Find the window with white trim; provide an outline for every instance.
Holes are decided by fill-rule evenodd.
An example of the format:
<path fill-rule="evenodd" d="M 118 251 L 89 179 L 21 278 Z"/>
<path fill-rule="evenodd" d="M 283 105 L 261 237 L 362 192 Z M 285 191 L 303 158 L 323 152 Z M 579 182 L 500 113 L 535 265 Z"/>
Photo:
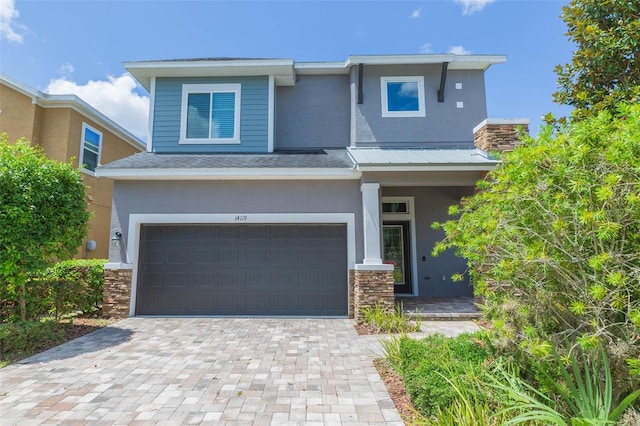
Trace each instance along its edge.
<path fill-rule="evenodd" d="M 381 79 L 381 95 L 382 117 L 425 117 L 424 76 L 418 76 L 388 77 L 384 76 Z"/>
<path fill-rule="evenodd" d="M 85 123 L 82 126 L 81 146 L 79 160 L 80 169 L 94 173 L 96 168 L 100 163 L 100 159 L 103 134 Z"/>
<path fill-rule="evenodd" d="M 180 144 L 225 144 L 240 143 L 240 106 L 241 84 L 183 84 L 182 89 L 181 134 Z"/>

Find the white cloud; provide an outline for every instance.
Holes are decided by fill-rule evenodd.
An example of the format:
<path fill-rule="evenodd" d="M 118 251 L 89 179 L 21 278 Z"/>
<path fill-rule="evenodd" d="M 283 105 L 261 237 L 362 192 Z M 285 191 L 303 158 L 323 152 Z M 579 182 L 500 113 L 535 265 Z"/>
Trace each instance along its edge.
<path fill-rule="evenodd" d="M 119 77 L 109 76 L 106 81 L 90 81 L 84 85 L 80 85 L 63 77 L 50 82 L 45 91 L 51 94 L 74 94 L 129 131 L 143 140 L 147 140 L 148 128 L 149 97 L 139 95 L 134 91 L 137 85 L 135 81 L 129 74 L 126 73 Z"/>
<path fill-rule="evenodd" d="M 71 75 L 74 71 L 74 66 L 70 63 L 64 63 L 59 67 L 58 72 L 60 74 L 66 77 L 70 77 Z"/>
<path fill-rule="evenodd" d="M 453 0 L 457 3 L 463 5 L 463 15 L 470 15 L 476 12 L 482 11 L 486 6 L 494 2 L 496 0 Z"/>
<path fill-rule="evenodd" d="M 423 54 L 428 54 L 433 52 L 432 49 L 432 44 L 430 43 L 425 43 L 419 48 L 419 52 Z"/>
<path fill-rule="evenodd" d="M 5 39 L 10 42 L 21 43 L 23 42 L 23 36 L 21 33 L 28 29 L 26 27 L 15 22 L 19 16 L 19 13 L 15 7 L 15 0 L 0 0 L 0 40 Z"/>
<path fill-rule="evenodd" d="M 462 46 L 461 45 L 458 45 L 450 47 L 448 53 L 458 55 L 466 55 L 471 54 L 471 51 L 467 50 Z"/>
<path fill-rule="evenodd" d="M 410 18 L 415 19 L 419 18 L 421 15 L 421 8 L 417 8 L 419 9 L 414 10 L 410 16 Z"/>

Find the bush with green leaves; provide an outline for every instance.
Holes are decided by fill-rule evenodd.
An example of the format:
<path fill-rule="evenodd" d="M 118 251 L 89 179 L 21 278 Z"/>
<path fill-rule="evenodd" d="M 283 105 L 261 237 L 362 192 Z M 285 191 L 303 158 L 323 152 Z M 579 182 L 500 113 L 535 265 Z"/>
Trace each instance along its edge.
<path fill-rule="evenodd" d="M 458 384 L 463 387 L 471 387 L 476 388 L 476 384 L 480 382 L 484 369 L 484 365 L 489 358 L 489 352 L 482 344 L 478 334 L 463 334 L 454 338 L 448 338 L 442 335 L 433 335 L 421 340 L 416 340 L 405 337 L 400 339 L 400 347 L 401 361 L 400 372 L 404 380 L 406 388 L 415 406 L 423 415 L 427 416 L 436 414 L 439 408 L 443 409 L 451 405 L 456 399 L 456 389 L 449 383 L 450 378 L 455 377 Z"/>
<path fill-rule="evenodd" d="M 434 254 L 451 248 L 467 259 L 476 294 L 484 299 L 483 311 L 494 327 L 494 344 L 506 353 L 537 359 L 548 356 L 554 346 L 563 355 L 575 344 L 587 349 L 603 344 L 611 362 L 614 388 L 621 393 L 629 391 L 638 383 L 628 367 L 640 358 L 640 105 L 620 104 L 616 116 L 606 111 L 555 132 L 551 127 L 542 128 L 537 138 L 523 136 L 523 145 L 503 157 L 502 165 L 490 172 L 486 180 L 480 183 L 480 191 L 449 210 L 460 219 L 433 225 L 444 229 L 447 237 L 434 248 Z"/>
<path fill-rule="evenodd" d="M 49 266 L 59 260 L 69 258 L 74 254 L 86 235 L 90 216 L 84 183 L 81 174 L 71 162 L 63 163 L 47 158 L 43 150 L 36 146 L 32 146 L 24 139 L 20 139 L 13 144 L 9 144 L 7 134 L 0 134 L 0 291 L 3 300 L 8 298 L 20 301 L 19 306 L 22 320 L 26 319 L 25 292 L 29 273 Z"/>

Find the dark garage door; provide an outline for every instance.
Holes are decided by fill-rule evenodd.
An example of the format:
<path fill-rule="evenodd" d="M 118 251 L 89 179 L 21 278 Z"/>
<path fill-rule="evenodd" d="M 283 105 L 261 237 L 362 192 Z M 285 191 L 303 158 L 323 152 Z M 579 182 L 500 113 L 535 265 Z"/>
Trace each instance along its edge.
<path fill-rule="evenodd" d="M 136 308 L 136 315 L 249 315 L 290 316 L 346 316 L 348 312 L 346 225 L 182 225 L 142 226 L 141 233 Z"/>

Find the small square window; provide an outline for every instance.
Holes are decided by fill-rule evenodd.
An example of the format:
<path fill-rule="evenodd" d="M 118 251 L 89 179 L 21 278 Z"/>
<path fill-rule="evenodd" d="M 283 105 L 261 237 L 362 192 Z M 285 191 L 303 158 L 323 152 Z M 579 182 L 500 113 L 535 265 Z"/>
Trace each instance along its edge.
<path fill-rule="evenodd" d="M 100 159 L 102 140 L 102 133 L 86 124 L 87 123 L 83 123 L 82 128 L 82 136 L 79 163 L 81 169 L 86 171 L 95 172 L 96 168 L 100 163 Z"/>
<path fill-rule="evenodd" d="M 381 77 L 381 95 L 382 117 L 425 117 L 424 77 L 420 76 L 414 76 L 410 77 Z"/>
<path fill-rule="evenodd" d="M 240 105 L 240 84 L 184 84 L 183 89 L 182 116 L 181 125 L 181 138 L 180 143 L 187 144 L 191 143 L 198 144 L 216 143 L 221 144 L 240 143 L 239 135 Z"/>

